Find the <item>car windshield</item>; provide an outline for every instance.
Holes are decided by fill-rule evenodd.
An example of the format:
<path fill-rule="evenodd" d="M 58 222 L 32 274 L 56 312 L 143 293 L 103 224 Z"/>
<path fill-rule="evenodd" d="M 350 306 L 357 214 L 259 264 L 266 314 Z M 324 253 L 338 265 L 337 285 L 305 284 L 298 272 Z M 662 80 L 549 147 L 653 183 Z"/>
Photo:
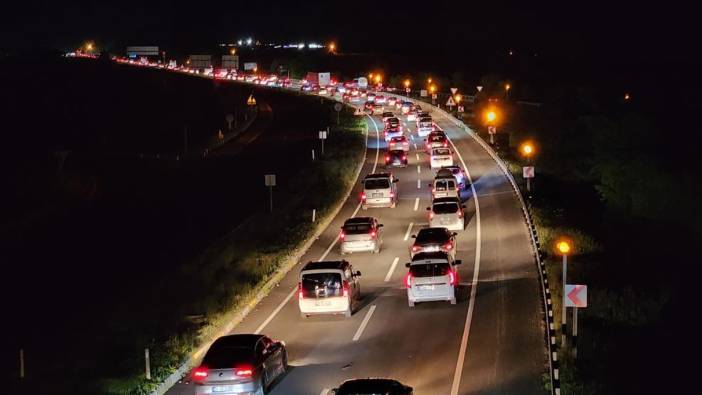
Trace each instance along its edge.
<path fill-rule="evenodd" d="M 365 223 L 362 223 L 358 224 L 348 224 L 344 225 L 343 230 L 345 234 L 364 234 L 369 232 L 372 228 L 371 224 Z"/>
<path fill-rule="evenodd" d="M 434 155 L 450 155 L 451 153 L 449 149 L 445 148 L 437 148 L 439 149 L 435 149 L 433 152 Z"/>
<path fill-rule="evenodd" d="M 405 395 L 406 393 L 398 383 L 383 379 L 362 379 L 358 380 L 346 381 L 336 392 L 337 395 Z"/>
<path fill-rule="evenodd" d="M 390 123 L 394 124 L 399 123 L 399 119 L 395 117 L 393 117 L 388 119 L 388 123 Z"/>
<path fill-rule="evenodd" d="M 457 212 L 458 210 L 458 204 L 455 202 L 443 202 L 439 203 L 434 203 L 432 209 L 434 213 L 439 214 L 452 214 Z"/>
<path fill-rule="evenodd" d="M 432 119 L 428 117 L 425 117 L 420 119 L 420 122 L 425 123 L 431 123 L 432 121 Z"/>
<path fill-rule="evenodd" d="M 427 228 L 420 231 L 416 238 L 416 243 L 420 244 L 431 243 L 442 243 L 447 242 L 448 238 L 447 232 L 445 228 Z"/>
<path fill-rule="evenodd" d="M 437 180 L 435 183 L 435 187 L 436 191 L 441 191 L 454 190 L 455 188 L 455 184 L 454 180 Z"/>
<path fill-rule="evenodd" d="M 306 273 L 302 275 L 301 288 L 303 297 L 307 297 L 322 298 L 342 295 L 342 281 L 341 274 L 336 272 L 330 272 L 328 273 Z"/>
<path fill-rule="evenodd" d="M 447 274 L 450 270 L 450 266 L 448 262 L 438 262 L 434 263 L 430 263 L 414 264 L 410 265 L 410 273 L 415 277 L 424 277 L 443 276 Z"/>
<path fill-rule="evenodd" d="M 237 364 L 246 363 L 253 363 L 255 354 L 253 349 L 249 347 L 218 347 L 214 344 L 208 351 L 203 360 L 202 364 L 211 369 L 216 369 L 231 368 Z"/>
<path fill-rule="evenodd" d="M 365 180 L 365 189 L 386 189 L 390 187 L 390 184 L 389 179 L 385 178 L 378 178 L 376 179 L 369 179 Z"/>

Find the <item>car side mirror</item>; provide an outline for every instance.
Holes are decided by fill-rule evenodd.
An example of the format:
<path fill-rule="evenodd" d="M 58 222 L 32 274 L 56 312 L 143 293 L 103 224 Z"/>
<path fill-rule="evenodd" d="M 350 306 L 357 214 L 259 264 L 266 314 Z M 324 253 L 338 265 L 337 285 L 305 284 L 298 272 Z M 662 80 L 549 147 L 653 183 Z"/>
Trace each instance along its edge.
<path fill-rule="evenodd" d="M 338 392 L 338 388 L 335 388 L 331 390 L 331 394 L 337 394 Z"/>
<path fill-rule="evenodd" d="M 464 209 L 467 207 L 464 205 L 460 206 Z"/>
<path fill-rule="evenodd" d="M 417 236 L 415 235 L 411 235 L 411 239 L 412 238 L 416 239 Z"/>
<path fill-rule="evenodd" d="M 452 236 L 457 236 L 457 234 L 458 233 L 454 232 L 453 231 Z"/>
<path fill-rule="evenodd" d="M 378 224 L 377 227 L 380 227 L 378 228 L 385 226 L 382 224 Z"/>
<path fill-rule="evenodd" d="M 411 265 L 410 261 L 409 263 L 408 261 L 406 264 L 405 262 L 405 267 L 409 268 Z"/>
<path fill-rule="evenodd" d="M 361 276 L 361 272 L 360 271 L 356 271 L 354 275 L 357 276 Z"/>
<path fill-rule="evenodd" d="M 399 182 L 399 179 L 397 178 L 396 177 L 393 181 L 393 183 L 395 183 Z"/>
<path fill-rule="evenodd" d="M 427 212 L 428 211 L 431 211 L 431 207 L 426 207 Z"/>
<path fill-rule="evenodd" d="M 456 265 L 460 265 L 462 264 L 462 260 L 455 260 L 454 263 Z"/>

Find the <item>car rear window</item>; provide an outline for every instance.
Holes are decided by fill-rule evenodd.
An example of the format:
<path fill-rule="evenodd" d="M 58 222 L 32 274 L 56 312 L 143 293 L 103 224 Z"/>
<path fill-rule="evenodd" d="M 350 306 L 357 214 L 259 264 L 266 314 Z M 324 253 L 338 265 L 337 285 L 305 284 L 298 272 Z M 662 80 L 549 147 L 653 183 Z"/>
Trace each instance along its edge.
<path fill-rule="evenodd" d="M 390 187 L 389 179 L 385 178 L 381 178 L 383 179 L 369 179 L 365 180 L 365 189 L 386 189 Z"/>
<path fill-rule="evenodd" d="M 445 148 L 439 148 L 434 150 L 434 155 L 450 155 L 451 153 L 449 149 Z"/>
<path fill-rule="evenodd" d="M 434 228 L 432 229 L 424 229 L 420 231 L 416 238 L 416 242 L 420 244 L 429 243 L 443 243 L 448 240 L 447 231 L 443 228 Z"/>
<path fill-rule="evenodd" d="M 348 225 L 344 225 L 343 229 L 345 234 L 362 234 L 370 232 L 372 228 L 370 224 L 352 224 Z"/>
<path fill-rule="evenodd" d="M 336 272 L 331 272 L 327 273 L 307 273 L 302 275 L 302 281 L 301 281 L 303 297 L 322 298 L 336 296 L 341 296 L 343 292 L 342 287 L 342 281 L 341 274 Z"/>
<path fill-rule="evenodd" d="M 440 142 L 444 140 L 443 136 L 442 136 L 434 135 L 436 136 L 432 136 L 429 138 L 430 142 Z"/>
<path fill-rule="evenodd" d="M 404 142 L 406 141 L 406 137 L 402 136 L 396 136 L 398 137 L 394 137 L 390 140 L 397 143 L 398 142 Z"/>
<path fill-rule="evenodd" d="M 434 203 L 432 209 L 434 213 L 439 214 L 447 214 L 456 213 L 458 210 L 458 204 L 455 202 L 443 202 L 439 203 Z"/>
<path fill-rule="evenodd" d="M 432 118 L 428 117 L 425 117 L 420 119 L 420 122 L 424 123 L 427 122 L 425 123 L 430 123 L 432 122 Z"/>
<path fill-rule="evenodd" d="M 215 343 L 208 351 L 203 360 L 202 364 L 211 369 L 233 368 L 236 364 L 247 363 L 253 363 L 255 355 L 253 348 L 235 347 L 218 347 Z"/>
<path fill-rule="evenodd" d="M 410 273 L 415 277 L 425 277 L 442 276 L 447 275 L 450 269 L 450 266 L 448 262 L 436 262 L 438 263 L 414 264 L 410 265 Z"/>
<path fill-rule="evenodd" d="M 437 180 L 435 183 L 435 187 L 436 191 L 442 191 L 455 190 L 455 184 L 454 180 Z"/>

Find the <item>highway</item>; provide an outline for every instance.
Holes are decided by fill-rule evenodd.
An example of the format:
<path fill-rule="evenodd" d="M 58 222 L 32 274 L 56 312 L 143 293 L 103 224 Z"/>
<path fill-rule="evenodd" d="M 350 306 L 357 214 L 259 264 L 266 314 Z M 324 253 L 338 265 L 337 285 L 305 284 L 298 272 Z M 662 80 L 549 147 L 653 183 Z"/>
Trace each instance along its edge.
<path fill-rule="evenodd" d="M 349 319 L 342 316 L 300 318 L 296 297 L 298 264 L 232 333 L 262 333 L 287 343 L 291 368 L 273 387 L 270 394 L 327 394 L 346 379 L 361 377 L 391 377 L 413 387 L 416 394 L 538 394 L 547 392 L 542 386 L 542 375 L 548 372 L 548 365 L 542 302 L 537 268 L 532 255 L 528 230 L 517 198 L 495 162 L 467 132 L 457 127 L 436 111 L 430 111 L 455 146 L 454 160 L 469 173 L 474 187 L 463 193 L 467 222 L 464 232 L 459 232 L 457 258 L 464 262 L 459 268 L 460 289 L 458 305 L 453 306 L 446 302 L 423 303 L 409 309 L 403 281 L 409 256 L 410 236 L 428 224 L 426 207 L 430 205 L 429 183 L 434 175 L 413 123 L 401 118 L 411 133 L 409 163 L 406 168 L 392 170 L 397 178 L 400 201 L 396 208 L 360 210 L 360 182 L 354 189 L 341 211 L 299 262 L 347 259 L 361 272 L 362 307 Z M 351 216 L 375 216 L 384 224 L 384 243 L 380 254 L 360 253 L 340 256 L 337 242 L 340 226 Z M 372 172 L 385 170 L 383 159 L 385 144 L 381 136 L 382 120 L 370 116 L 366 160 L 359 179 Z M 194 394 L 194 386 L 184 381 L 170 389 L 167 394 Z"/>

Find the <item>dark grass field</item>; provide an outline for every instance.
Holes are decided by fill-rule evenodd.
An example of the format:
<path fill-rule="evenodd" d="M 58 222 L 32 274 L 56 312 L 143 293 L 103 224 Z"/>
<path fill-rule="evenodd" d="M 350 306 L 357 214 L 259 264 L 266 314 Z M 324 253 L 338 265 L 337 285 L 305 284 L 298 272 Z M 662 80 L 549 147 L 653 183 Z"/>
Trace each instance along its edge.
<path fill-rule="evenodd" d="M 330 106 L 313 99 L 269 91 L 253 92 L 259 102 L 269 104 L 273 111 L 261 115 L 250 127 L 261 135 L 236 155 L 227 154 L 227 146 L 203 159 L 196 155 L 183 159 L 140 159 L 138 153 L 182 154 L 182 125 L 188 124 L 190 144 L 196 145 L 226 125 L 223 117 L 235 107 L 241 108 L 252 89 L 190 77 L 100 63 L 58 59 L 46 65 L 2 65 L 11 72 L 2 74 L 14 100 L 4 106 L 3 148 L 10 153 L 4 157 L 3 177 L 7 176 L 0 231 L 4 272 L 3 287 L 8 345 L 3 353 L 2 368 L 7 381 L 17 382 L 20 348 L 25 348 L 28 378 L 80 382 L 81 378 L 76 366 L 85 365 L 86 373 L 94 368 L 94 344 L 110 344 L 106 336 L 121 325 L 113 321 L 116 311 L 145 308 L 152 286 L 247 218 L 267 208 L 268 196 L 263 174 L 277 173 L 280 192 L 275 199 L 286 199 L 298 191 L 291 190 L 300 169 L 311 164 L 311 150 L 318 142 L 316 132 L 328 125 Z M 61 167 L 57 159 L 56 150 L 70 151 Z"/>

